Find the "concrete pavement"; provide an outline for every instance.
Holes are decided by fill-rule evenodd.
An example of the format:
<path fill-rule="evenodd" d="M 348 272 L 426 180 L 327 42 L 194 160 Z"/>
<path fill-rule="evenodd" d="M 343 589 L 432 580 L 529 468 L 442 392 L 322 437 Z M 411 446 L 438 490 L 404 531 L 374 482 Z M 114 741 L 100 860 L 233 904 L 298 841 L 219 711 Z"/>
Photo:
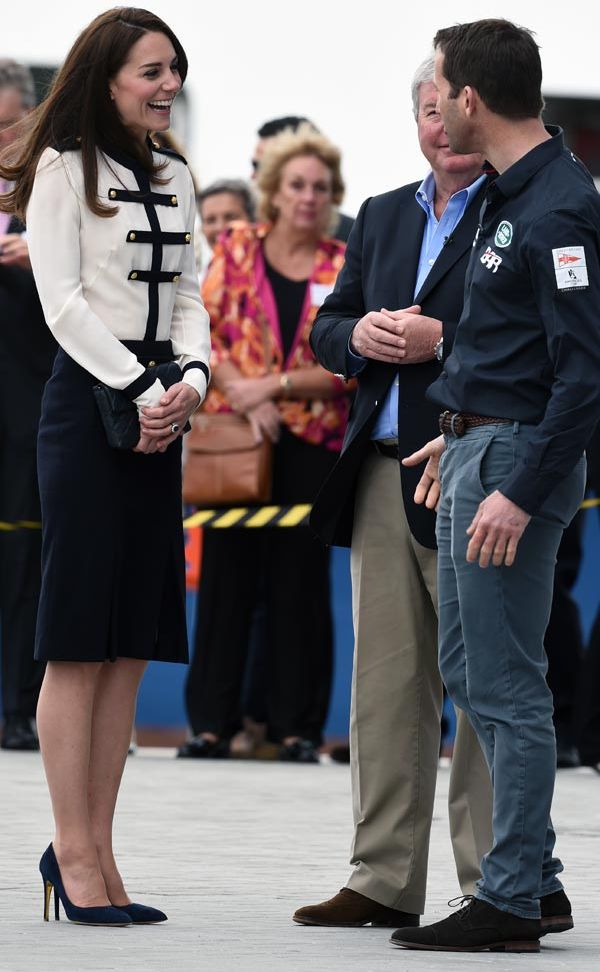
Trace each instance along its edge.
<path fill-rule="evenodd" d="M 349 768 L 333 764 L 310 766 L 235 761 L 205 762 L 175 760 L 173 749 L 142 749 L 128 761 L 116 828 L 116 852 L 132 898 L 164 909 L 171 919 L 165 925 L 108 929 L 42 921 L 42 883 L 36 864 L 52 836 L 50 810 L 39 754 L 0 753 L 0 969 L 4 972 L 213 972 L 395 972 L 437 970 L 460 972 L 477 969 L 596 972 L 600 967 L 600 777 L 587 769 L 559 772 L 553 817 L 559 835 L 558 850 L 566 864 L 565 883 L 574 905 L 576 930 L 546 938 L 539 955 L 465 954 L 410 952 L 388 946 L 386 929 L 320 929 L 294 925 L 289 918 L 296 907 L 329 897 L 345 883 L 351 831 Z M 447 913 L 447 900 L 458 894 L 445 813 L 449 770 L 441 767 L 433 826 L 426 920 L 436 920 Z"/>

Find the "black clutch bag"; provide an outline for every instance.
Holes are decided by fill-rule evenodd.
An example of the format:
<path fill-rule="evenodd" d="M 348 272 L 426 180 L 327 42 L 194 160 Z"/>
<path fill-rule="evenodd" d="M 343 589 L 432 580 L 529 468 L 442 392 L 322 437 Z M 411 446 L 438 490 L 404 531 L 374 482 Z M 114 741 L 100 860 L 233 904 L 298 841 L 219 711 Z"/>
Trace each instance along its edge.
<path fill-rule="evenodd" d="M 140 429 L 137 406 L 127 397 L 123 391 L 112 388 L 103 383 L 99 383 L 93 386 L 93 391 L 101 420 L 104 426 L 109 445 L 114 448 L 124 450 L 132 450 L 137 444 L 140 437 Z M 153 366 L 152 372 L 162 383 L 166 389 L 182 380 L 182 371 L 176 363 L 172 361 Z M 184 429 L 185 432 L 190 429 L 189 422 Z"/>

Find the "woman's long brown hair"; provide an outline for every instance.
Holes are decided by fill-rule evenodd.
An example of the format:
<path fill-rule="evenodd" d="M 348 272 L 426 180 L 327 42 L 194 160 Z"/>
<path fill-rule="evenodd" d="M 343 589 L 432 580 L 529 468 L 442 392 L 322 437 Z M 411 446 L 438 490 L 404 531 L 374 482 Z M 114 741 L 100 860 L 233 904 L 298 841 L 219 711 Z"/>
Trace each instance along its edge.
<path fill-rule="evenodd" d="M 39 159 L 45 149 L 50 146 L 58 150 L 78 147 L 81 151 L 86 203 L 91 211 L 102 217 L 113 216 L 117 209 L 100 203 L 97 192 L 97 147 L 106 144 L 114 147 L 134 158 L 155 181 L 163 166 L 154 163 L 150 152 L 134 138 L 121 121 L 109 93 L 109 83 L 127 60 L 131 48 L 147 31 L 164 33 L 173 44 L 178 60 L 178 69 L 183 83 L 187 74 L 188 63 L 184 49 L 175 34 L 159 17 L 144 9 L 129 7 L 115 7 L 101 14 L 88 25 L 75 41 L 43 102 L 20 122 L 20 135 L 3 154 L 0 164 L 0 177 L 14 184 L 9 192 L 0 196 L 0 211 L 14 213 L 23 219 L 30 196 Z"/>

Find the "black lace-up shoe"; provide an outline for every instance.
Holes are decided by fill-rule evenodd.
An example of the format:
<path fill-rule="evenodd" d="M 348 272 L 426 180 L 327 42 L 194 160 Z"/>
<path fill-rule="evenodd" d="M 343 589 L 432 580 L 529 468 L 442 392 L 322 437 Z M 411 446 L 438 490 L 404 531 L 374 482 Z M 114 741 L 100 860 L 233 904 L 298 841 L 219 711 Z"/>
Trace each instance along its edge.
<path fill-rule="evenodd" d="M 5 750 L 24 751 L 39 751 L 39 742 L 32 719 L 25 717 L 21 717 L 11 716 L 6 718 L 2 734 L 1 748 Z"/>
<path fill-rule="evenodd" d="M 221 759 L 229 757 L 229 741 L 221 739 L 214 740 L 209 740 L 201 735 L 197 735 L 188 740 L 179 747 L 176 754 L 177 758 L 212 759 Z"/>
<path fill-rule="evenodd" d="M 571 904 L 565 892 L 561 889 L 540 899 L 541 915 L 541 935 L 545 935 L 551 933 L 558 933 L 572 929 L 574 925 L 572 914 Z"/>
<path fill-rule="evenodd" d="M 279 750 L 278 759 L 282 761 L 300 763 L 306 764 L 311 763 L 319 763 L 319 754 L 313 742 L 307 739 L 298 739 L 286 745 L 282 745 Z"/>
<path fill-rule="evenodd" d="M 466 896 L 460 900 L 463 906 L 445 919 L 427 926 L 402 928 L 394 932 L 390 940 L 393 945 L 412 949 L 475 952 L 487 950 L 509 952 L 538 952 L 540 948 L 541 920 L 522 918 L 497 908 L 472 896 Z"/>

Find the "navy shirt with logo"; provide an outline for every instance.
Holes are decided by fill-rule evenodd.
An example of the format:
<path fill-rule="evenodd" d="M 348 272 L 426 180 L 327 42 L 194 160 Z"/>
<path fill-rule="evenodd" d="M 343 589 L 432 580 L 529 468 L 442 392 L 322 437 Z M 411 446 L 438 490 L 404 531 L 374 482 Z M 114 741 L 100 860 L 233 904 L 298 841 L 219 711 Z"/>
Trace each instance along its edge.
<path fill-rule="evenodd" d="M 568 475 L 582 454 L 600 417 L 600 197 L 584 165 L 564 146 L 561 129 L 548 129 L 552 137 L 538 145 L 493 181 L 488 188 L 466 276 L 464 307 L 451 354 L 440 377 L 428 388 L 428 398 L 453 411 L 510 419 L 537 426 L 526 456 L 499 487 L 502 493 L 531 515 L 536 513 L 559 479 Z"/>

